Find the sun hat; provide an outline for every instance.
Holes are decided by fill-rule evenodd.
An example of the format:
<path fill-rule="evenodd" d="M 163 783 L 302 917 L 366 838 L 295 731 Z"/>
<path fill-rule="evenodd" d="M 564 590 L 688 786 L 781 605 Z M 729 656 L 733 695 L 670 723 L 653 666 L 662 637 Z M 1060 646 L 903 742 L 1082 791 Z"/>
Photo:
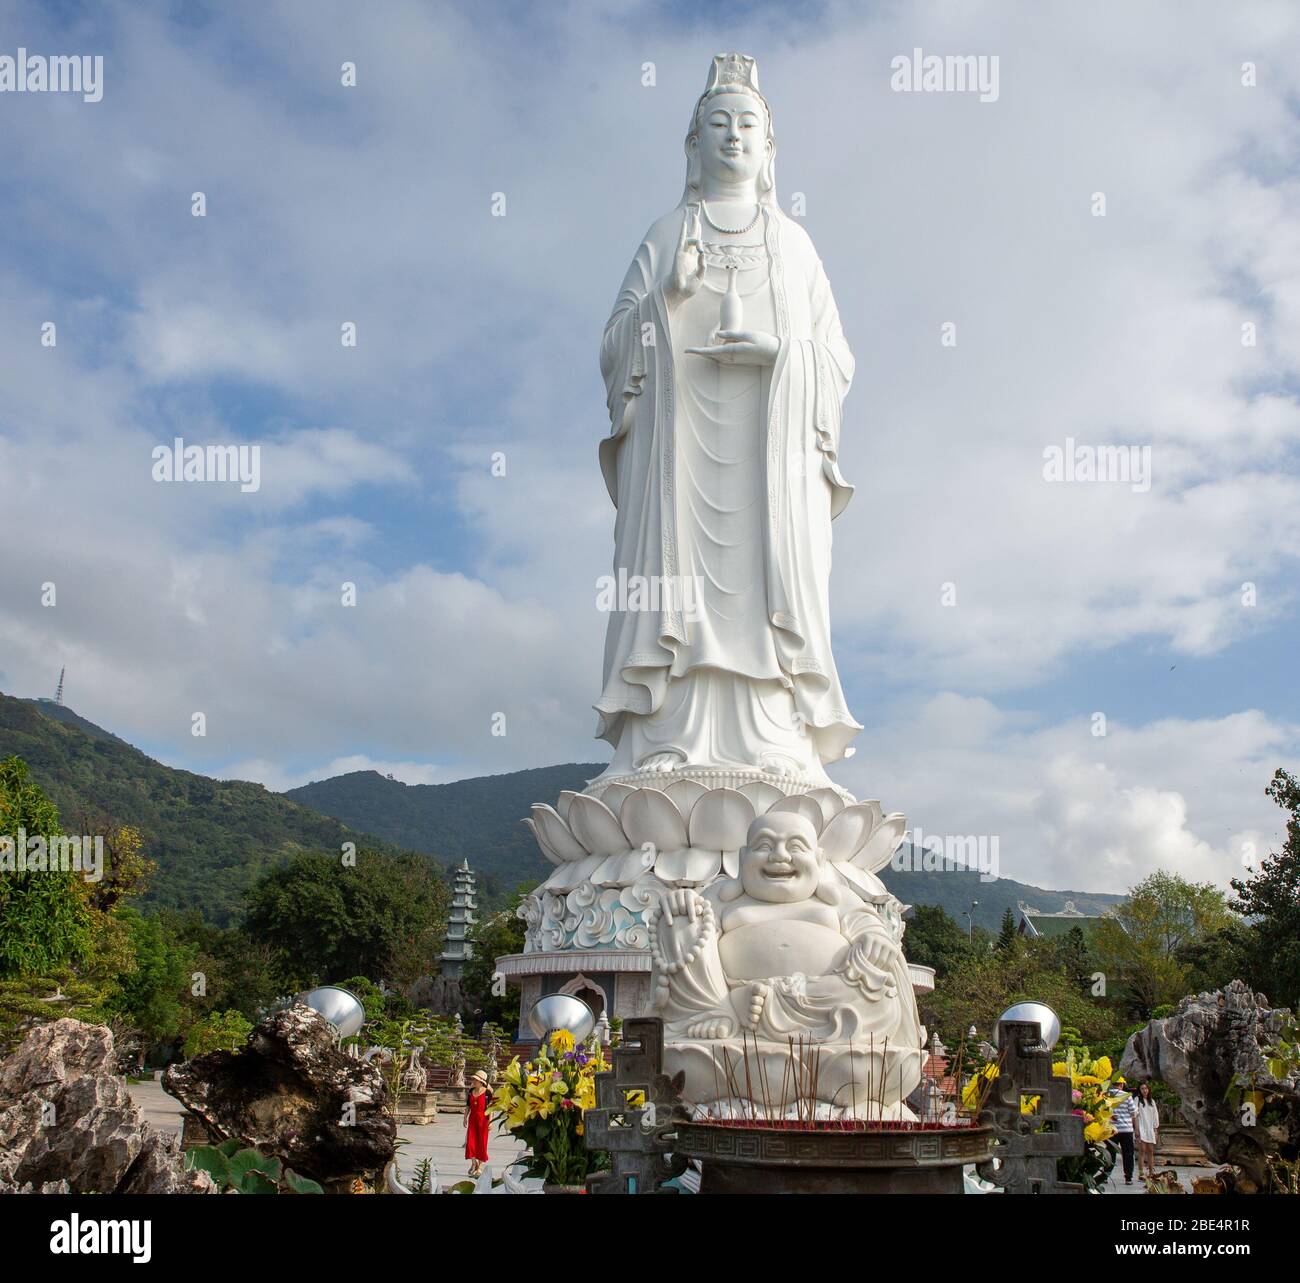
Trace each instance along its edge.
<path fill-rule="evenodd" d="M 471 1081 L 477 1081 L 486 1084 L 488 1080 L 485 1071 L 481 1070 L 476 1070 L 471 1076 Z"/>

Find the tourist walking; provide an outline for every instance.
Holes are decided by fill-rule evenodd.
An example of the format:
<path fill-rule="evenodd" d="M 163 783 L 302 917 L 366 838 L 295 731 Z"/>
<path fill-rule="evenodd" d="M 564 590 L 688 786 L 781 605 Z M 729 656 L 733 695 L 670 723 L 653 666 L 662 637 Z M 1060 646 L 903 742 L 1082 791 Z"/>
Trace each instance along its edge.
<path fill-rule="evenodd" d="M 1134 1097 L 1126 1091 L 1121 1091 L 1110 1115 L 1110 1122 L 1115 1132 L 1116 1139 L 1120 1147 L 1125 1184 L 1132 1185 L 1135 1147 L 1134 1140 Z"/>
<path fill-rule="evenodd" d="M 466 1126 L 466 1139 L 465 1156 L 470 1160 L 469 1177 L 477 1179 L 481 1173 L 483 1164 L 488 1158 L 488 1124 L 487 1107 L 489 1100 L 486 1072 L 478 1070 L 471 1077 L 462 1123 Z"/>
<path fill-rule="evenodd" d="M 1137 1095 L 1134 1101 L 1134 1127 L 1136 1138 L 1140 1176 L 1155 1177 L 1155 1147 L 1158 1140 L 1159 1118 L 1158 1108 L 1152 1096 L 1149 1081 L 1143 1081 L 1139 1086 Z"/>

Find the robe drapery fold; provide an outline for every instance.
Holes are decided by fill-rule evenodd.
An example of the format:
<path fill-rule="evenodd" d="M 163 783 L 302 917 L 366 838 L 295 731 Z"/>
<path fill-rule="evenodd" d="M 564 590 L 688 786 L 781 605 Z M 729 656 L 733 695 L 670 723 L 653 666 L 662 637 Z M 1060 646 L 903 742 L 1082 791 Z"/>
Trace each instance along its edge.
<path fill-rule="evenodd" d="M 849 714 L 831 651 L 828 588 L 831 559 L 831 524 L 853 494 L 838 467 L 842 404 L 854 367 L 824 270 L 805 231 L 773 206 L 764 206 L 763 228 L 779 351 L 775 365 L 764 372 L 755 430 L 762 445 L 764 511 L 754 533 L 761 542 L 767 616 L 752 625 L 771 629 L 779 669 L 770 681 L 742 671 L 735 676 L 753 681 L 756 710 L 772 707 L 762 687 L 786 688 L 793 701 L 793 717 L 811 738 L 821 764 L 839 759 L 860 726 Z M 616 509 L 614 571 L 674 585 L 680 574 L 677 467 L 680 364 L 709 359 L 683 353 L 692 340 L 676 336 L 663 288 L 684 226 L 697 207 L 683 206 L 656 222 L 638 249 L 605 329 L 600 354 L 612 430 L 599 447 L 603 475 Z M 598 735 L 618 747 L 629 718 L 648 718 L 663 711 L 670 684 L 691 674 L 691 619 L 682 613 L 682 596 L 665 592 L 656 609 L 613 611 L 608 622 Z M 747 765 L 757 765 L 756 745 L 749 745 Z M 740 720 L 762 725 L 763 715 Z M 708 666 L 729 670 L 712 657 Z"/>

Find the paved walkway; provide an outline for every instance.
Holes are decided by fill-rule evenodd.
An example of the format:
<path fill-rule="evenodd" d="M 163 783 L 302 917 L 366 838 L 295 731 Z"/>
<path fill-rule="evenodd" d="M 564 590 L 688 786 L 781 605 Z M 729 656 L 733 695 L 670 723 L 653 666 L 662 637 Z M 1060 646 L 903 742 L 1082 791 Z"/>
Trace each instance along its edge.
<path fill-rule="evenodd" d="M 1124 1180 L 1122 1160 L 1118 1160 L 1102 1190 L 1106 1194 L 1147 1194 L 1146 1186 L 1139 1177 L 1135 1161 L 1133 1181 L 1132 1185 L 1126 1185 Z M 1191 1193 L 1191 1180 L 1209 1176 L 1217 1169 L 1213 1167 L 1199 1167 L 1173 1166 L 1174 1170 L 1185 1192 Z M 1171 1169 L 1167 1165 L 1157 1161 L 1156 1171 L 1161 1172 Z"/>
<path fill-rule="evenodd" d="M 406 1143 L 399 1146 L 398 1167 L 404 1176 L 411 1174 L 419 1161 L 428 1155 L 444 1186 L 467 1177 L 469 1164 L 464 1155 L 465 1132 L 458 1114 L 442 1113 L 435 1124 L 399 1126 L 399 1138 Z M 181 1130 L 183 1109 L 177 1101 L 163 1091 L 157 1079 L 128 1085 L 131 1096 L 148 1121 L 162 1131 L 177 1133 Z M 498 1178 L 523 1149 L 523 1145 L 508 1134 L 498 1136 L 494 1126 L 489 1139 L 489 1166 Z"/>

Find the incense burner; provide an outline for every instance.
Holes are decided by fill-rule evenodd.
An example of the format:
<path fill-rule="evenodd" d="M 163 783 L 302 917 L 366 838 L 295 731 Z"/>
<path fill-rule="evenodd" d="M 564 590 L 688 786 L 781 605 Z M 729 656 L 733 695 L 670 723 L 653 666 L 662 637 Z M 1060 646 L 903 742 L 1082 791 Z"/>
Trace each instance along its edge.
<path fill-rule="evenodd" d="M 701 1194 L 801 1193 L 870 1194 L 895 1193 L 962 1193 L 964 1165 L 988 1163 L 993 1158 L 994 1134 L 990 1127 L 974 1126 L 807 1123 L 792 1122 L 784 1126 L 762 1123 L 699 1121 L 678 1125 L 674 1145 L 675 1153 L 701 1161 L 703 1172 Z"/>

